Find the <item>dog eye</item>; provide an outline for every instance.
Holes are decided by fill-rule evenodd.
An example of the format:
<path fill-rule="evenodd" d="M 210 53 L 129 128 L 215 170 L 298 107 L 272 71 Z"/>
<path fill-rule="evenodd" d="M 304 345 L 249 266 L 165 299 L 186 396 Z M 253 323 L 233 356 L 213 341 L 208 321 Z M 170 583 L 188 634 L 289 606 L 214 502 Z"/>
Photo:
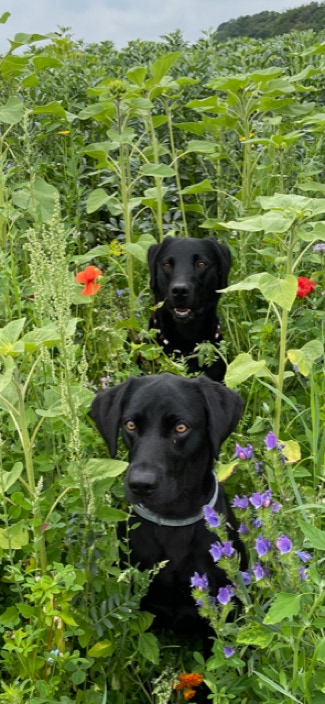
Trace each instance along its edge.
<path fill-rule="evenodd" d="M 203 269 L 207 266 L 206 263 L 202 261 L 198 261 L 197 263 L 197 267 L 201 269 Z"/>
<path fill-rule="evenodd" d="M 134 421 L 130 420 L 129 420 L 125 422 L 125 428 L 130 431 L 134 431 L 136 429 L 136 425 Z"/>
<path fill-rule="evenodd" d="M 188 429 L 188 427 L 185 423 L 179 422 L 175 427 L 175 431 L 180 434 L 181 434 L 185 433 Z"/>
<path fill-rule="evenodd" d="M 172 264 L 170 262 L 166 262 L 162 264 L 162 268 L 166 270 L 170 270 L 172 268 Z"/>

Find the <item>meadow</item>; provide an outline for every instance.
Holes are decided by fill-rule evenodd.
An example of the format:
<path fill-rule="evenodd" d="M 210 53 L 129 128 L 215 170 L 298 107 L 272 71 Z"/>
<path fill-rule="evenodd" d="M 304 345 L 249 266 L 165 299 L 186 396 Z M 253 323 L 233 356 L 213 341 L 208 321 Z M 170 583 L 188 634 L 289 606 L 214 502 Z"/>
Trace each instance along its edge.
<path fill-rule="evenodd" d="M 63 28 L 40 45 L 41 35 L 16 35 L 0 60 L 1 87 L 0 114 L 0 411 L 0 701 L 9 704 L 173 704 L 195 699 L 204 678 L 214 704 L 290 703 L 321 704 L 325 703 L 325 529 L 325 388 L 324 365 L 325 214 L 325 33 L 295 32 L 269 40 L 235 39 L 217 45 L 209 32 L 190 47 L 176 31 L 155 43 L 135 41 L 119 52 L 111 42 L 86 46 Z M 227 361 L 226 384 L 240 393 L 246 405 L 238 430 L 224 444 L 216 470 L 231 499 L 250 558 L 250 570 L 240 574 L 236 557 L 223 551 L 215 557 L 233 578 L 233 590 L 212 604 L 202 575 L 193 576 L 193 598 L 216 632 L 212 655 L 205 661 L 199 649 L 180 648 L 177 640 L 151 631 L 152 616 L 138 608 L 152 575 L 120 566 L 115 527 L 129 516 L 122 483 L 128 459 L 122 443 L 113 461 L 88 414 L 94 393 L 137 375 L 166 371 L 185 376 L 184 361 L 166 358 L 147 326 L 153 307 L 146 256 L 149 246 L 167 236 L 215 237 L 230 247 L 233 260 L 229 283 L 219 305 L 224 340 L 221 351 Z M 196 349 L 200 360 L 211 361 L 216 350 L 204 343 Z M 243 604 L 236 621 L 227 620 L 233 595 Z M 215 542 L 213 517 L 206 516 L 211 525 L 211 544 Z"/>

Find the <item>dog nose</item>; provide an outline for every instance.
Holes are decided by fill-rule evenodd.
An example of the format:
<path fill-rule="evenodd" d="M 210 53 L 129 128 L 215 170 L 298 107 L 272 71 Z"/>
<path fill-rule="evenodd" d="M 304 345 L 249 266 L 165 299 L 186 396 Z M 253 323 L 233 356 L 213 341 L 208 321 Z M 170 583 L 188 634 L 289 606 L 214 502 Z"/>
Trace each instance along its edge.
<path fill-rule="evenodd" d="M 156 490 L 158 486 L 158 482 L 156 478 L 155 474 L 145 471 L 137 470 L 133 470 L 130 474 L 128 481 L 128 486 L 131 492 L 135 495 L 141 497 L 149 496 L 151 494 Z"/>
<path fill-rule="evenodd" d="M 171 289 L 171 292 L 173 296 L 182 296 L 184 297 L 189 295 L 189 290 L 188 285 L 184 282 L 174 283 Z"/>

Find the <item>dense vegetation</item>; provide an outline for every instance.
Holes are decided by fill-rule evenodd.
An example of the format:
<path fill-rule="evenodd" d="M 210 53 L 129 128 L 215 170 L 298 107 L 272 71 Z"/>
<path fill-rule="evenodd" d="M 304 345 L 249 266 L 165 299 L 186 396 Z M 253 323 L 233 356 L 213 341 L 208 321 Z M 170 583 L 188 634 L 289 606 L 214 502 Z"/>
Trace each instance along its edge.
<path fill-rule="evenodd" d="M 245 15 L 238 18 L 230 20 L 219 25 L 215 33 L 215 37 L 217 41 L 226 41 L 231 38 L 238 37 L 250 37 L 258 39 L 275 37 L 278 35 L 282 35 L 294 30 L 302 31 L 311 30 L 317 32 L 324 28 L 325 18 L 325 3 L 311 2 L 295 8 L 292 8 L 282 12 L 268 11 L 267 10 L 253 15 Z"/>
<path fill-rule="evenodd" d="M 325 252 L 324 35 L 298 31 L 271 40 L 237 39 L 217 44 L 211 33 L 189 47 L 177 31 L 158 42 L 132 42 L 119 53 L 110 42 L 88 46 L 63 32 L 38 49 L 38 35 L 17 35 L 0 61 L 2 84 L 0 107 L 0 318 L 0 414 L 1 418 L 0 473 L 0 702 L 28 704 L 127 704 L 180 702 L 194 697 L 202 675 L 216 704 L 296 702 L 322 704 L 325 695 L 324 484 L 325 427 L 324 326 Z M 115 526 L 128 515 L 122 487 L 127 455 L 121 444 L 117 460 L 111 460 L 88 414 L 94 391 L 123 381 L 129 376 L 166 370 L 185 375 L 184 363 L 166 359 L 147 329 L 152 306 L 146 261 L 147 248 L 167 235 L 214 236 L 230 245 L 233 257 L 230 285 L 219 305 L 225 341 L 222 351 L 228 360 L 226 384 L 240 392 L 247 405 L 237 433 L 225 443 L 216 470 L 233 502 L 251 558 L 250 572 L 240 575 L 235 557 L 220 557 L 232 577 L 234 594 L 244 605 L 235 623 L 225 620 L 231 603 L 211 603 L 200 574 L 193 591 L 216 631 L 212 656 L 205 662 L 201 654 L 150 631 L 152 617 L 138 608 L 151 575 L 120 567 Z M 88 266 L 95 266 L 95 287 L 83 290 L 80 273 Z M 197 353 L 208 361 L 214 351 L 202 344 Z"/>

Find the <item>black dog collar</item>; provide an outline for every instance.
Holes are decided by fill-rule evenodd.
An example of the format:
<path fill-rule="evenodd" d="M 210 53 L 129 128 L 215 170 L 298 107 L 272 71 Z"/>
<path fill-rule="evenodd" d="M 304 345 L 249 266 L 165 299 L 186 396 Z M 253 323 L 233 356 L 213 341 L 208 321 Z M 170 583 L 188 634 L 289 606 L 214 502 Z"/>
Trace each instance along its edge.
<path fill-rule="evenodd" d="M 204 514 L 203 505 L 198 513 L 194 516 L 188 518 L 182 519 L 166 519 L 155 513 L 146 508 L 140 504 L 133 505 L 133 511 L 143 518 L 157 524 L 161 526 L 169 526 L 174 527 L 190 525 L 195 523 L 204 518 Z M 217 500 L 219 487 L 217 478 L 215 476 L 215 488 L 214 493 L 210 501 L 205 505 L 207 505 L 213 508 Z"/>

